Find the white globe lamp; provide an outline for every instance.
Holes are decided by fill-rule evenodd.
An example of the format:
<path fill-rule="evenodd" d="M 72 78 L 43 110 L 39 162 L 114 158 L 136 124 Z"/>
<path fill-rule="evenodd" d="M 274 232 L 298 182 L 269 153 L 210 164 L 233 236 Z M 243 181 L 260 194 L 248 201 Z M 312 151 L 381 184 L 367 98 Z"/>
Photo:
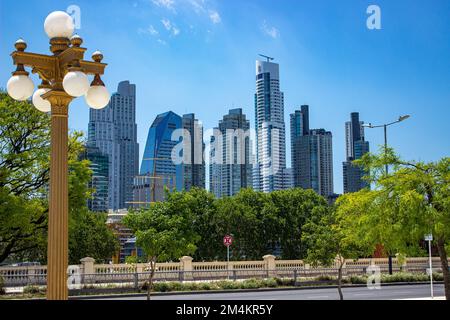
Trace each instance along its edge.
<path fill-rule="evenodd" d="M 51 111 L 51 103 L 47 100 L 43 99 L 41 96 L 49 91 L 51 89 L 45 88 L 41 88 L 37 90 L 36 90 L 34 94 L 33 93 L 32 101 L 35 108 L 42 112 L 46 112 L 46 113 Z"/>
<path fill-rule="evenodd" d="M 69 71 L 65 76 L 63 80 L 63 87 L 66 92 L 70 95 L 74 97 L 79 97 L 85 95 L 89 89 L 89 80 L 86 74 L 80 71 Z"/>
<path fill-rule="evenodd" d="M 65 12 L 61 11 L 56 11 L 49 14 L 45 20 L 44 24 L 44 28 L 47 35 L 50 39 L 57 38 L 70 38 L 73 33 L 75 28 L 73 20 L 71 16 Z"/>
<path fill-rule="evenodd" d="M 92 85 L 89 89 L 85 97 L 86 102 L 89 106 L 90 107 L 94 109 L 102 109 L 107 106 L 110 100 L 110 94 L 108 90 L 105 86 L 101 85 Z"/>
<path fill-rule="evenodd" d="M 14 75 L 7 81 L 7 91 L 10 96 L 14 99 L 19 101 L 23 101 L 29 99 L 33 94 L 34 88 L 34 84 L 32 80 L 26 75 Z"/>

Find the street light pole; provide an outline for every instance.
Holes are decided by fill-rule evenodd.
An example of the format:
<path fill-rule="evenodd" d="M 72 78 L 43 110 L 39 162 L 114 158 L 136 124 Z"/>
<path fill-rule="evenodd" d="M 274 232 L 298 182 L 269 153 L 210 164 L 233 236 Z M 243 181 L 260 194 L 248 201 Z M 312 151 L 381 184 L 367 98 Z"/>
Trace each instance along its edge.
<path fill-rule="evenodd" d="M 50 166 L 48 230 L 47 269 L 47 300 L 68 300 L 67 274 L 68 264 L 68 111 L 69 105 L 73 99 L 84 95 L 88 105 L 95 109 L 105 108 L 111 98 L 100 77 L 107 65 L 101 62 L 103 55 L 97 51 L 92 55 L 93 61 L 87 61 L 83 60 L 86 49 L 81 47 L 83 40 L 77 35 L 72 36 L 74 29 L 73 20 L 66 12 L 58 11 L 51 13 L 46 19 L 44 25 L 45 31 L 50 39 L 50 50 L 53 55 L 47 55 L 25 52 L 27 45 L 25 41 L 20 38 L 15 44 L 16 49 L 11 55 L 14 63 L 17 67 L 7 85 L 8 94 L 13 98 L 20 101 L 26 101 L 33 95 L 33 105 L 42 112 L 51 112 Z M 30 67 L 33 73 L 37 73 L 42 81 L 39 89 L 33 94 L 34 86 L 25 67 Z M 87 75 L 93 75 L 94 79 L 90 85 Z"/>
<path fill-rule="evenodd" d="M 405 116 L 400 116 L 399 119 L 393 122 L 381 125 L 375 125 L 375 126 L 370 123 L 367 125 L 363 125 L 363 127 L 371 128 L 379 128 L 383 127 L 384 131 L 384 144 L 385 162 L 386 160 L 385 167 L 385 174 L 387 178 L 389 170 L 388 172 L 389 167 L 387 161 L 387 150 L 388 146 L 387 137 L 387 127 L 403 121 L 409 118 L 411 116 L 409 115 L 403 115 Z M 389 253 L 388 258 L 388 270 L 390 275 L 394 274 L 393 273 L 393 268 L 392 257 L 391 253 Z"/>

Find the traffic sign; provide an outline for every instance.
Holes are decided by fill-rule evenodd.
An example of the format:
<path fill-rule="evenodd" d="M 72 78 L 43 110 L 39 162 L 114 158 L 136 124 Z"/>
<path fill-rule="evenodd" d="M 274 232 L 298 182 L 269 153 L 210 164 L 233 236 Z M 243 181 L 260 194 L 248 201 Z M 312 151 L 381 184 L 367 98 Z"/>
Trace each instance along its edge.
<path fill-rule="evenodd" d="M 228 247 L 232 245 L 233 239 L 231 235 L 225 235 L 223 239 L 223 244 Z"/>
<path fill-rule="evenodd" d="M 433 241 L 433 237 L 432 234 L 427 234 L 429 235 L 425 235 L 425 241 Z"/>

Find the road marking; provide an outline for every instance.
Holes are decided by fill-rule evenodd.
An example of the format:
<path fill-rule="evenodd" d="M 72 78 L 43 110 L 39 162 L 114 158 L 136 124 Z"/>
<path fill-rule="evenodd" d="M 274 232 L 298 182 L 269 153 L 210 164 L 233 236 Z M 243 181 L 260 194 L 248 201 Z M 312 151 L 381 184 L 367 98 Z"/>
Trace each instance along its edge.
<path fill-rule="evenodd" d="M 329 296 L 325 296 L 323 295 L 321 296 L 309 296 L 305 298 L 310 299 L 325 298 L 329 298 Z"/>
<path fill-rule="evenodd" d="M 373 296 L 373 294 L 369 293 L 362 293 L 358 294 L 356 293 L 352 295 L 357 296 Z"/>

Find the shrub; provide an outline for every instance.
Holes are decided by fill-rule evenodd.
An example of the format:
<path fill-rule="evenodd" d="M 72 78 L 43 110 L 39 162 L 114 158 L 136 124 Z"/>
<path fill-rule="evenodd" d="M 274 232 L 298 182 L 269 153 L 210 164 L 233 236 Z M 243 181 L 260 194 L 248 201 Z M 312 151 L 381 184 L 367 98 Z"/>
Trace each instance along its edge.
<path fill-rule="evenodd" d="M 236 282 L 230 281 L 226 281 L 226 280 L 224 281 L 220 281 L 216 283 L 219 288 L 226 290 L 238 289 L 240 288 L 240 284 Z"/>
<path fill-rule="evenodd" d="M 28 286 L 24 287 L 23 292 L 25 294 L 37 294 L 42 292 L 42 291 L 38 286 L 30 285 L 26 285 Z"/>
<path fill-rule="evenodd" d="M 201 283 L 200 286 L 200 290 L 211 290 L 212 288 L 212 287 L 211 283 L 203 282 L 205 283 Z"/>
<path fill-rule="evenodd" d="M 184 285 L 184 289 L 187 291 L 195 291 L 200 289 L 200 287 L 198 283 L 193 282 L 191 283 L 185 283 Z"/>
<path fill-rule="evenodd" d="M 6 292 L 4 288 L 4 281 L 3 277 L 0 276 L 0 295 L 4 295 Z"/>
<path fill-rule="evenodd" d="M 278 286 L 278 284 L 276 280 L 272 278 L 270 279 L 264 280 L 263 282 L 264 286 L 270 288 L 274 288 Z"/>
<path fill-rule="evenodd" d="M 170 283 L 166 282 L 157 282 L 153 284 L 153 291 L 158 292 L 166 292 L 170 291 Z M 143 287 L 143 290 L 147 290 L 147 282 L 146 282 Z"/>
<path fill-rule="evenodd" d="M 256 279 L 250 279 L 242 282 L 240 288 L 243 289 L 253 289 L 260 288 L 262 283 Z"/>

